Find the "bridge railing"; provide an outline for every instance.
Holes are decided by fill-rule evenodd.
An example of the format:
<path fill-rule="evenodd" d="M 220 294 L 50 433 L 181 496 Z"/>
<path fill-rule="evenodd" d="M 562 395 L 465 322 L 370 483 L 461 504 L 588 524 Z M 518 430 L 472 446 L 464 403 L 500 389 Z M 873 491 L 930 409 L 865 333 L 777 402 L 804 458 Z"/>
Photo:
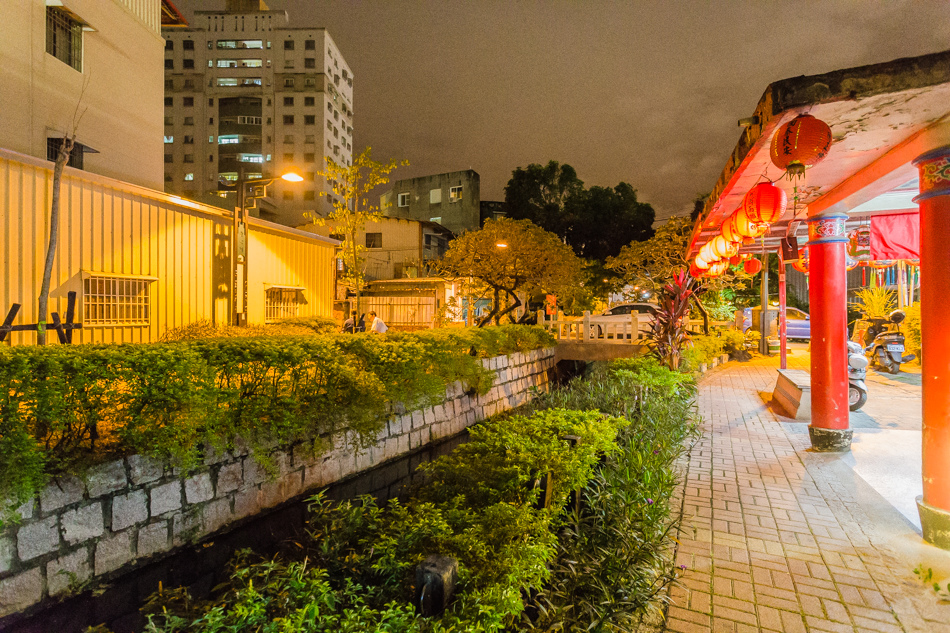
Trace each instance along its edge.
<path fill-rule="evenodd" d="M 545 316 L 543 312 L 538 313 L 538 323 L 543 325 L 545 329 L 553 334 L 558 341 L 586 343 L 597 343 L 638 345 L 648 332 L 652 319 L 651 315 L 633 313 L 627 319 L 619 320 L 615 317 L 605 317 L 591 316 L 588 312 L 582 317 L 567 317 L 560 315 Z"/>

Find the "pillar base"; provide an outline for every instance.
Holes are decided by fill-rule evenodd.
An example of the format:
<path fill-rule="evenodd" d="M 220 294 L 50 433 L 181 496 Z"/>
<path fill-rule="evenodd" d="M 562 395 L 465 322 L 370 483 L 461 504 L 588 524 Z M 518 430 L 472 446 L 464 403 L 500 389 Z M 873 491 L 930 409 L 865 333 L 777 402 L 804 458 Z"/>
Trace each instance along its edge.
<path fill-rule="evenodd" d="M 942 549 L 950 550 L 950 512 L 929 505 L 923 502 L 922 496 L 918 496 L 916 500 L 922 528 L 922 533 L 924 540 Z"/>
<path fill-rule="evenodd" d="M 809 426 L 809 433 L 813 450 L 820 452 L 849 452 L 851 444 L 853 432 L 851 429 L 828 429 Z"/>

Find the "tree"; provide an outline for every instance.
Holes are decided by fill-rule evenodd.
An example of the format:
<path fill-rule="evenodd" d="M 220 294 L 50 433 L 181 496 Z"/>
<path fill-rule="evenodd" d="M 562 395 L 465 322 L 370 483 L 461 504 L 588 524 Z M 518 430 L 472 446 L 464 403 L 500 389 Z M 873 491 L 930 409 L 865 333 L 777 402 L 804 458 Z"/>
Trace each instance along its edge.
<path fill-rule="evenodd" d="M 553 233 L 544 230 L 529 221 L 502 218 L 497 220 L 488 219 L 481 230 L 467 232 L 453 241 L 440 264 L 442 274 L 447 277 L 471 278 L 494 295 L 492 310 L 477 324 L 481 328 L 493 319 L 497 322 L 523 304 L 517 293 L 570 291 L 583 281 L 583 261 Z"/>
<path fill-rule="evenodd" d="M 693 224 L 688 217 L 673 217 L 656 229 L 654 237 L 642 242 L 633 242 L 624 247 L 618 256 L 607 259 L 607 267 L 619 273 L 627 284 L 649 290 L 655 295 L 673 281 L 676 274 L 689 268 L 686 251 L 692 231 Z M 721 276 L 713 278 L 702 277 L 696 280 L 696 286 L 691 298 L 704 319 L 704 329 L 708 334 L 708 312 L 699 297 L 704 293 L 717 294 L 722 290 L 728 288 L 743 287 L 749 276 L 730 266 Z"/>
<path fill-rule="evenodd" d="M 539 164 L 531 164 L 525 169 L 517 168 L 512 172 L 512 176 L 505 188 L 505 207 L 507 217 L 514 219 L 525 219 L 546 230 L 566 239 L 572 224 L 568 215 L 568 204 L 571 199 L 584 191 L 584 183 L 579 179 L 575 170 L 568 164 L 561 165 L 552 159 L 545 167 Z"/>
<path fill-rule="evenodd" d="M 384 164 L 371 159 L 371 148 L 367 148 L 354 158 L 351 165 L 340 165 L 327 156 L 327 170 L 318 172 L 331 186 L 334 197 L 332 205 L 333 209 L 325 218 L 312 218 L 317 225 L 331 224 L 344 236 L 342 247 L 344 269 L 343 280 L 354 284 L 357 309 L 360 301 L 361 290 L 365 280 L 364 260 L 362 256 L 365 246 L 357 242 L 357 234 L 364 229 L 367 222 L 382 218 L 378 205 L 371 204 L 368 194 L 376 188 L 389 182 L 389 174 L 399 166 L 408 166 L 408 161 L 393 159 Z"/>
<path fill-rule="evenodd" d="M 622 182 L 613 188 L 594 186 L 587 191 L 572 166 L 551 161 L 545 166 L 531 163 L 526 169 L 516 168 L 505 189 L 505 207 L 508 218 L 527 219 L 544 229 L 557 235 L 574 249 L 575 254 L 583 258 L 603 261 L 610 256 L 616 256 L 622 247 L 632 241 L 647 239 L 651 236 L 654 211 L 650 205 L 637 200 L 636 190 L 630 184 Z"/>

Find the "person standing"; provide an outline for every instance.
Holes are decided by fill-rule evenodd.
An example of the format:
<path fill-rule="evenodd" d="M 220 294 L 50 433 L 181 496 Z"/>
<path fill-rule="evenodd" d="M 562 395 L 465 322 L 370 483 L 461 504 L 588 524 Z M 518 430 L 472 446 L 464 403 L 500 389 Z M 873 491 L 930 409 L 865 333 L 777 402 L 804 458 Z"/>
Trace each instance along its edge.
<path fill-rule="evenodd" d="M 385 333 L 388 329 L 388 327 L 381 318 L 378 317 L 375 311 L 370 311 L 368 316 L 372 317 L 372 322 L 369 329 L 371 333 L 381 334 Z"/>

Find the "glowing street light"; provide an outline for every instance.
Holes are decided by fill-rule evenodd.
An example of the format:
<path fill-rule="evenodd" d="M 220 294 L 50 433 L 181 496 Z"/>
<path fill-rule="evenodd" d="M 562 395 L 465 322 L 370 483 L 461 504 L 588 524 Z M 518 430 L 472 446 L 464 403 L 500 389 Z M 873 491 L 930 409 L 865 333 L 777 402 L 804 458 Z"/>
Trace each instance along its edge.
<path fill-rule="evenodd" d="M 508 244 L 504 242 L 499 242 L 494 245 L 498 248 L 499 248 L 503 249 L 508 247 Z"/>
<path fill-rule="evenodd" d="M 280 178 L 288 182 L 301 182 L 305 179 L 300 175 L 293 172 L 289 172 L 282 175 Z"/>

